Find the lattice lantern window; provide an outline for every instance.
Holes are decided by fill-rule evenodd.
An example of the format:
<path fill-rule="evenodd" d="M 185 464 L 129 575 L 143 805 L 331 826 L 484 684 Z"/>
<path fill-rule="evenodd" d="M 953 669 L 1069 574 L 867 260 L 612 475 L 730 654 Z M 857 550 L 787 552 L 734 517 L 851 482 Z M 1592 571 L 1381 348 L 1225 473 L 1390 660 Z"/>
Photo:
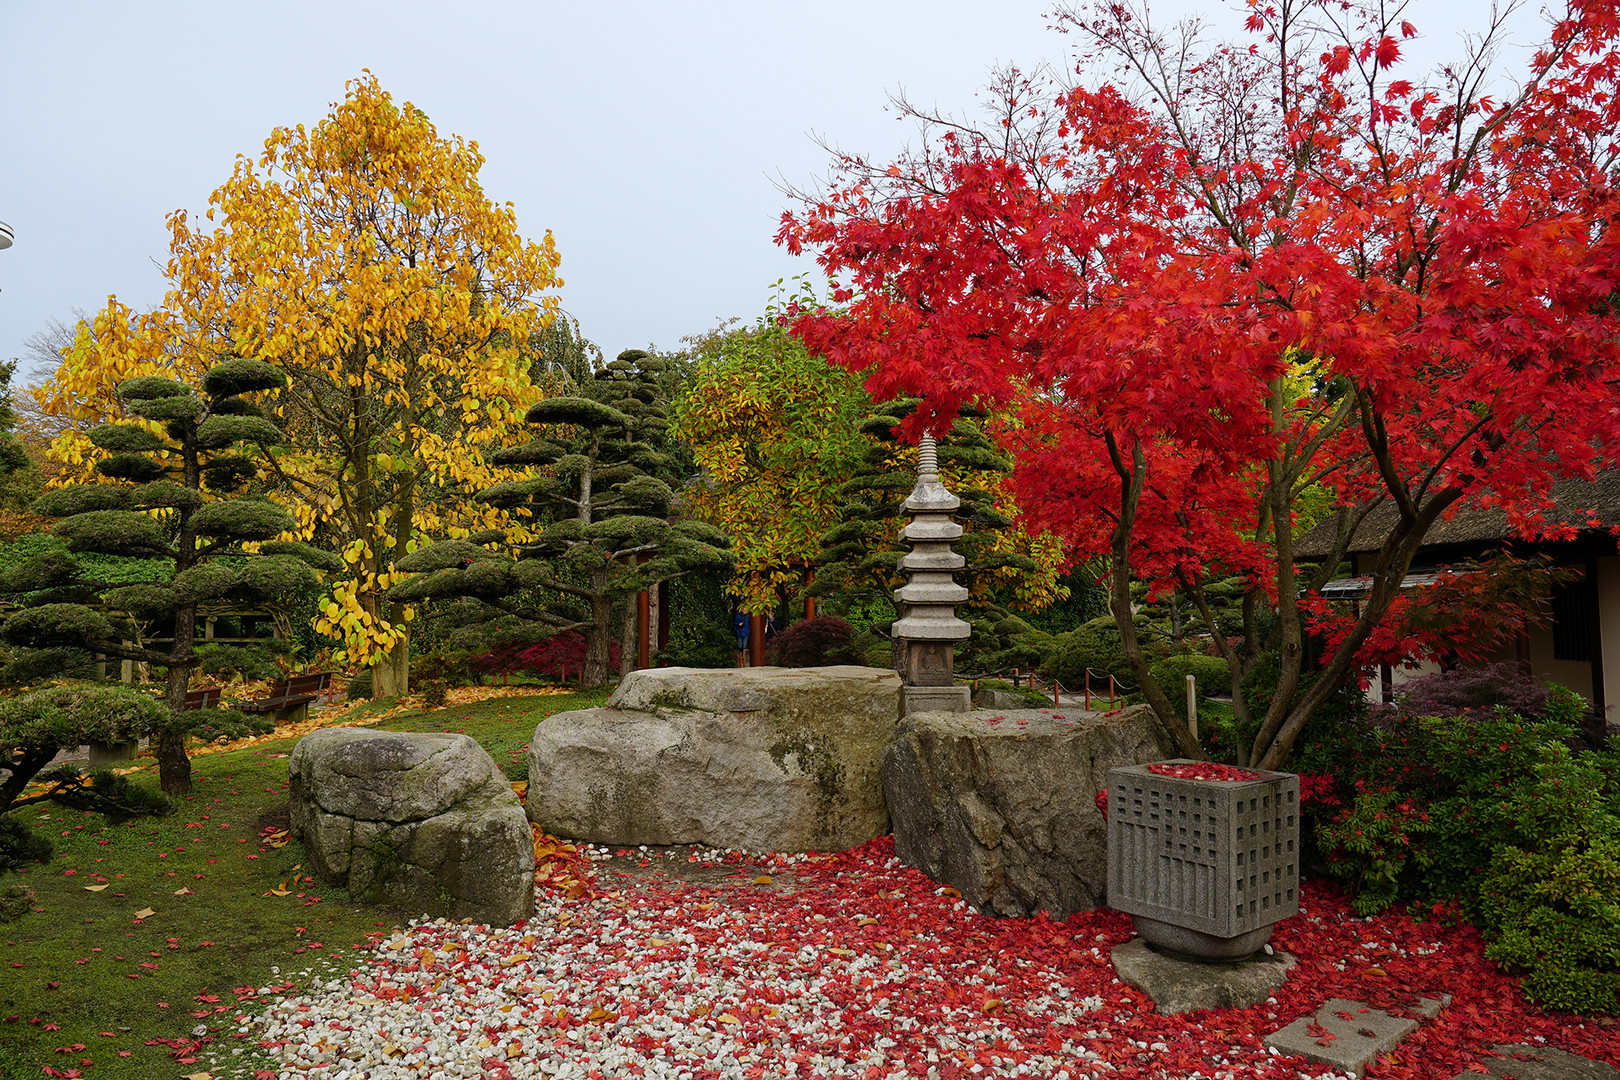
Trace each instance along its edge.
<path fill-rule="evenodd" d="M 1235 960 L 1254 953 L 1270 938 L 1275 923 L 1298 913 L 1299 785 L 1297 774 L 1256 770 L 1225 770 L 1243 779 L 1189 779 L 1156 773 L 1151 765 L 1110 769 L 1108 805 L 1108 905 L 1132 916 L 1138 933 L 1157 950 L 1198 960 Z M 1194 771 L 1202 764 L 1180 759 L 1157 764 L 1184 772 Z"/>

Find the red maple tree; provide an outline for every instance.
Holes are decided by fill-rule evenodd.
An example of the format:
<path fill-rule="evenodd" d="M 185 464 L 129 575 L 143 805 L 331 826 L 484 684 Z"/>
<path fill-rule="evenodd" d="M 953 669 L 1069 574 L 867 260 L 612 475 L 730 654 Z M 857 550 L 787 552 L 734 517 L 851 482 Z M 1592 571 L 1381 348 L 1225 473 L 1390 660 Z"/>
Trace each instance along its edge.
<path fill-rule="evenodd" d="M 1399 77 L 1402 42 L 1417 30 L 1374 0 L 1251 0 L 1245 41 L 1204 45 L 1189 24 L 1166 31 L 1125 0 L 1062 15 L 1060 25 L 1084 42 L 1076 86 L 1007 71 L 992 85 L 993 120 L 980 126 L 914 110 L 928 136 L 920 149 L 887 166 L 840 154 L 830 183 L 784 216 L 777 240 L 795 252 L 808 247 L 840 282 L 835 309 L 797 311 L 792 324 L 812 350 L 867 376 L 874 397 L 914 394 L 926 399 L 907 427 L 916 436 L 968 401 L 1015 410 L 1004 436 L 1017 455 L 1016 494 L 1032 523 L 1063 535 L 1075 557 L 1107 555 L 1115 610 L 1128 603 L 1131 577 L 1183 590 L 1207 613 L 1200 584 L 1216 573 L 1249 577 L 1243 638 L 1211 637 L 1232 663 L 1234 690 L 1265 653 L 1281 657 L 1281 678 L 1272 700 L 1234 705 L 1257 733 L 1239 763 L 1277 769 L 1311 712 L 1355 670 L 1356 653 L 1385 617 L 1427 529 L 1460 507 L 1502 505 L 1520 530 L 1533 534 L 1551 482 L 1613 465 L 1620 439 L 1615 301 L 1620 245 L 1615 232 L 1620 0 L 1571 0 L 1511 96 L 1490 97 L 1499 25 L 1482 35 L 1470 55 L 1425 81 Z M 1345 508 L 1343 538 L 1372 505 L 1392 503 L 1398 520 L 1376 562 L 1370 594 L 1313 679 L 1304 664 L 1309 620 L 1299 599 L 1333 570 L 1295 567 L 1292 528 L 1297 497 L 1319 484 Z M 1182 756 L 1204 756 L 1149 673 L 1130 619 L 1118 620 L 1126 651 L 1148 700 L 1175 733 Z"/>

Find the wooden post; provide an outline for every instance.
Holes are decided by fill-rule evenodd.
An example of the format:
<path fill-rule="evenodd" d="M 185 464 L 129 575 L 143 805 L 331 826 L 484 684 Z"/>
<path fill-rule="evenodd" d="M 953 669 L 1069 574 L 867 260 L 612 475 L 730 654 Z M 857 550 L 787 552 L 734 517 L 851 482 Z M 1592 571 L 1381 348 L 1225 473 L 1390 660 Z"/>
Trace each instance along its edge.
<path fill-rule="evenodd" d="M 658 611 L 657 620 L 657 651 L 664 651 L 668 648 L 670 633 L 670 618 L 668 588 L 669 584 L 667 580 L 657 584 L 657 607 Z"/>
<path fill-rule="evenodd" d="M 763 666 L 765 661 L 765 616 L 761 614 L 754 614 L 750 616 L 749 653 L 749 662 L 751 666 Z"/>
<path fill-rule="evenodd" d="M 644 669 L 650 667 L 649 637 L 650 633 L 650 599 L 647 590 L 642 590 L 637 595 L 637 668 Z"/>
<path fill-rule="evenodd" d="M 1052 686 L 1053 700 L 1054 708 L 1060 707 L 1060 684 L 1055 678 Z"/>
<path fill-rule="evenodd" d="M 1196 679 L 1194 674 L 1188 673 L 1186 677 L 1187 712 L 1189 731 L 1194 741 L 1198 740 L 1198 715 L 1196 699 Z"/>
<path fill-rule="evenodd" d="M 814 618 L 816 614 L 816 598 L 807 592 L 804 599 L 804 619 Z M 814 580 L 814 568 L 807 568 L 804 582 L 806 589 Z"/>

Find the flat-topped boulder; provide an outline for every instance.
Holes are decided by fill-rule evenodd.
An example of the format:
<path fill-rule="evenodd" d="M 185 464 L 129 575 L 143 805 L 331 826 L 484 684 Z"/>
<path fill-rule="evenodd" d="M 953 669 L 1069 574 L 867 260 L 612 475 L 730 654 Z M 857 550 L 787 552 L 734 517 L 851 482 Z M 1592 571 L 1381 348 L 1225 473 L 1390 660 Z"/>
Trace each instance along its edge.
<path fill-rule="evenodd" d="M 315 873 L 325 881 L 346 887 L 353 899 L 407 911 L 506 926 L 533 913 L 535 869 L 532 834 L 517 795 L 486 752 L 468 735 L 400 733 L 355 728 L 320 730 L 298 741 L 289 760 L 291 833 L 305 845 Z"/>
<path fill-rule="evenodd" d="M 881 778 L 881 761 L 898 728 L 902 685 L 893 670 L 838 665 L 823 668 L 651 669 L 628 674 L 604 707 L 556 714 L 540 722 L 529 745 L 528 818 L 555 835 L 614 845 L 698 843 L 757 852 L 837 851 L 852 847 L 890 831 Z"/>
<path fill-rule="evenodd" d="M 883 783 L 899 858 L 935 880 L 953 886 L 978 910 L 1002 916 L 1030 916 L 1043 911 L 1058 919 L 1103 903 L 1106 886 L 1107 827 L 1095 801 L 1113 767 L 1163 760 L 1173 753 L 1173 743 L 1149 707 L 1140 706 L 1105 715 L 1079 709 L 978 711 L 965 714 L 929 713 L 908 715 L 883 764 Z"/>

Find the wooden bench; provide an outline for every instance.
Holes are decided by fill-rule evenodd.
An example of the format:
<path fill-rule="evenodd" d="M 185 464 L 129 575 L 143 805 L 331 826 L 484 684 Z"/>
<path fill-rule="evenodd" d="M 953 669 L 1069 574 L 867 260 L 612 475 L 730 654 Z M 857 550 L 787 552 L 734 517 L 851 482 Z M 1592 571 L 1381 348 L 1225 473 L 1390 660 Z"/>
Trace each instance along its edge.
<path fill-rule="evenodd" d="M 235 703 L 235 708 L 248 713 L 271 713 L 276 724 L 300 722 L 307 718 L 309 705 L 327 693 L 333 676 L 332 671 L 298 676 L 273 683 L 266 697 L 250 701 Z"/>
<path fill-rule="evenodd" d="M 188 711 L 219 707 L 222 689 L 218 687 L 208 687 L 187 691 L 181 711 Z"/>

